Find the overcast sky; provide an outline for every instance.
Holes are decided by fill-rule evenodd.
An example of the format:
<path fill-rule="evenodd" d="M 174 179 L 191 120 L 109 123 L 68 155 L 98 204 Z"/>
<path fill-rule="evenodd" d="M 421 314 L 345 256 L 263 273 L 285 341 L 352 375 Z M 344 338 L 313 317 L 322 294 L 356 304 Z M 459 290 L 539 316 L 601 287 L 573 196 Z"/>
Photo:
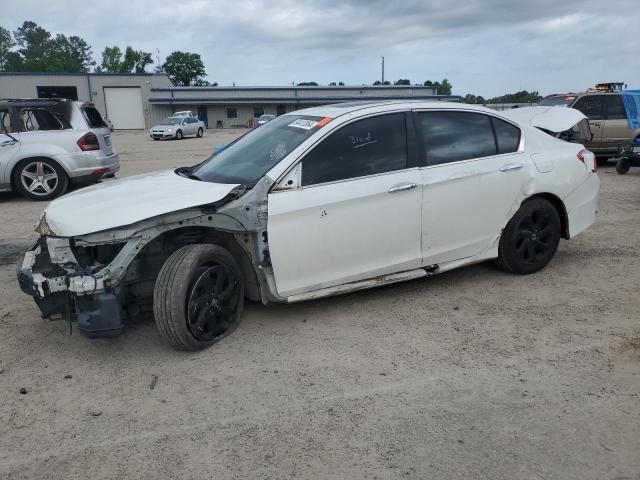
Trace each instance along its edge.
<path fill-rule="evenodd" d="M 548 93 L 581 90 L 602 81 L 625 81 L 632 87 L 640 88 L 640 63 L 638 59 L 640 8 L 638 0 L 402 0 L 242 0 L 226 1 L 185 0 L 144 2 L 133 0 L 109 0 L 97 3 L 80 0 L 59 0 L 52 2 L 22 0 L 12 8 L 1 9 L 0 25 L 12 31 L 25 20 L 32 20 L 52 32 L 81 36 L 93 47 L 94 57 L 99 63 L 102 49 L 107 45 L 130 46 L 153 53 L 154 61 L 159 48 L 161 60 L 173 50 L 193 51 L 202 55 L 210 81 L 226 85 L 283 85 L 291 82 L 315 81 L 321 84 L 343 81 L 347 84 L 369 84 L 380 78 L 380 55 L 386 58 L 385 79 L 409 78 L 412 83 L 449 78 L 456 94 L 472 93 L 488 97 L 525 89 Z"/>

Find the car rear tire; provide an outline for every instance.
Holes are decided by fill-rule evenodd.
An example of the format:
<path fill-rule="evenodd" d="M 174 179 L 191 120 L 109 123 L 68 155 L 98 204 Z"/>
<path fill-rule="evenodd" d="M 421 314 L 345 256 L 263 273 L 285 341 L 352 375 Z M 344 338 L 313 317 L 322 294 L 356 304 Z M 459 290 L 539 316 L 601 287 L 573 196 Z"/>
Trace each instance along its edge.
<path fill-rule="evenodd" d="M 630 163 L 628 159 L 626 158 L 620 158 L 616 163 L 616 172 L 621 175 L 625 174 L 629 171 L 630 167 Z"/>
<path fill-rule="evenodd" d="M 242 314 L 244 299 L 244 281 L 241 270 L 232 255 L 225 249 L 218 245 L 186 245 L 172 254 L 166 261 L 160 271 L 154 287 L 153 308 L 156 324 L 161 334 L 168 343 L 178 350 L 198 350 L 208 347 L 233 332 L 238 325 Z"/>
<path fill-rule="evenodd" d="M 20 193 L 27 198 L 39 201 L 49 201 L 65 193 L 69 184 L 69 179 L 63 168 L 57 163 L 47 158 L 24 159 L 16 165 L 13 174 L 13 181 L 15 186 Z"/>
<path fill-rule="evenodd" d="M 199 128 L 197 132 L 197 137 L 199 138 L 203 136 L 203 128 Z"/>
<path fill-rule="evenodd" d="M 180 130 L 179 129 L 176 133 L 176 139 L 178 140 L 182 140 L 183 138 L 183 132 Z"/>
<path fill-rule="evenodd" d="M 559 214 L 553 204 L 542 198 L 535 198 L 524 203 L 509 222 L 503 231 L 499 243 L 498 266 L 504 270 L 517 274 L 529 274 L 541 270 L 551 261 L 557 249 L 561 235 L 561 222 Z"/>

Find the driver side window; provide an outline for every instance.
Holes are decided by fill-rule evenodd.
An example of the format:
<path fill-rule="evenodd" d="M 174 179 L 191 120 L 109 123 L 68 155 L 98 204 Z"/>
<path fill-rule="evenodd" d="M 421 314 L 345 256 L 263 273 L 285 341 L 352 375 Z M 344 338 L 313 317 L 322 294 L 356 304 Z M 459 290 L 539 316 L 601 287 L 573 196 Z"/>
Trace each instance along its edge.
<path fill-rule="evenodd" d="M 307 186 L 405 169 L 407 165 L 407 133 L 404 113 L 394 113 L 364 119 L 349 124 L 332 133 L 302 159 L 302 185 Z"/>

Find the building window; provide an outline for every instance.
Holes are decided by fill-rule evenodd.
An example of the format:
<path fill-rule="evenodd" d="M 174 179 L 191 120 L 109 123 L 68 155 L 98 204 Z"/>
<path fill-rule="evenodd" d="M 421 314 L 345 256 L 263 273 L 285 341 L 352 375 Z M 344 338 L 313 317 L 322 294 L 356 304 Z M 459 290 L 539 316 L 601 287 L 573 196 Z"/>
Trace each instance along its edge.
<path fill-rule="evenodd" d="M 237 109 L 236 107 L 226 107 L 226 118 L 229 119 L 234 119 L 238 118 Z"/>
<path fill-rule="evenodd" d="M 38 98 L 64 98 L 70 100 L 78 100 L 77 88 L 74 86 L 36 86 Z"/>
<path fill-rule="evenodd" d="M 263 114 L 264 116 L 264 107 L 254 107 L 253 110 L 253 117 L 256 118 L 260 118 Z"/>

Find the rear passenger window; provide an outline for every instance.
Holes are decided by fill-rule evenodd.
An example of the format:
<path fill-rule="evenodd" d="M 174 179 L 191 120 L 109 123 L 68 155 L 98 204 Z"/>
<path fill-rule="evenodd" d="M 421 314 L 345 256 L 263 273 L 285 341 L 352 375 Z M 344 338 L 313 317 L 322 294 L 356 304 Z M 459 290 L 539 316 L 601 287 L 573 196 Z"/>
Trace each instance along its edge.
<path fill-rule="evenodd" d="M 424 149 L 427 165 L 435 165 L 482 157 L 496 155 L 496 144 L 489 115 L 463 112 L 440 112 L 417 112 L 417 119 L 418 134 Z"/>
<path fill-rule="evenodd" d="M 590 95 L 581 98 L 574 104 L 572 108 L 579 110 L 581 112 L 587 117 L 592 120 L 598 120 L 602 119 L 603 95 Z"/>
<path fill-rule="evenodd" d="M 499 154 L 516 152 L 519 146 L 521 133 L 519 128 L 509 123 L 492 116 L 491 120 L 493 124 L 495 133 L 498 151 Z"/>
<path fill-rule="evenodd" d="M 25 131 L 61 130 L 65 127 L 59 118 L 57 117 L 51 112 L 47 110 L 34 108 L 35 109 L 24 109 L 20 111 L 23 129 Z"/>
<path fill-rule="evenodd" d="M 626 115 L 622 101 L 622 100 L 620 95 L 609 95 L 605 97 L 606 112 L 607 110 L 606 118 L 610 120 L 626 120 Z"/>
<path fill-rule="evenodd" d="M 404 112 L 379 116 L 358 121 L 341 128 L 319 144 L 302 160 L 302 185 L 311 185 L 404 169 L 407 165 L 407 138 Z"/>

